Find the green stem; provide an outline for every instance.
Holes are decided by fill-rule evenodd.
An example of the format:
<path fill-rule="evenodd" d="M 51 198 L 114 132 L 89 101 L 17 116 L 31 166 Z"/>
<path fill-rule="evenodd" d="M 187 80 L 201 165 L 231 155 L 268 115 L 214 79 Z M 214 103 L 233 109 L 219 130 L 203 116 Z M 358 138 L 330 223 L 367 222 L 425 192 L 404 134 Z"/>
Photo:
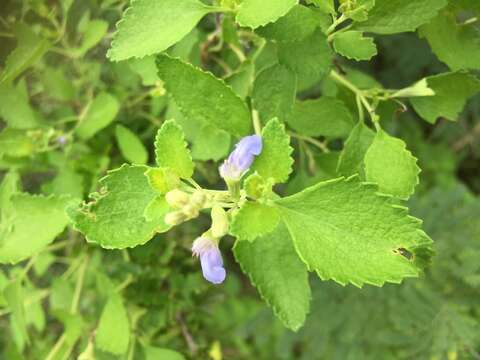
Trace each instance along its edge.
<path fill-rule="evenodd" d="M 261 136 L 262 130 L 258 112 L 257 110 L 253 110 L 252 113 L 252 119 L 254 130 L 256 135 Z"/>
<path fill-rule="evenodd" d="M 86 271 L 89 259 L 88 260 L 88 255 L 85 255 L 83 263 L 80 268 L 74 293 L 74 297 L 73 297 L 70 310 L 71 314 L 75 314 L 77 312 L 81 293 L 84 281 Z"/>
<path fill-rule="evenodd" d="M 325 143 L 322 142 L 311 137 L 302 135 L 294 132 L 288 132 L 289 135 L 295 138 L 302 140 L 311 144 L 317 147 L 321 150 L 326 153 L 330 152 L 330 150 Z"/>
<path fill-rule="evenodd" d="M 378 118 L 374 108 L 373 109 L 372 105 L 368 102 L 366 93 L 360 89 L 352 83 L 347 79 L 334 70 L 330 71 L 330 77 L 335 81 L 340 84 L 352 91 L 356 96 L 358 100 L 365 108 L 369 114 L 372 122 L 378 132 L 379 128 L 380 130 L 380 125 L 378 123 Z"/>

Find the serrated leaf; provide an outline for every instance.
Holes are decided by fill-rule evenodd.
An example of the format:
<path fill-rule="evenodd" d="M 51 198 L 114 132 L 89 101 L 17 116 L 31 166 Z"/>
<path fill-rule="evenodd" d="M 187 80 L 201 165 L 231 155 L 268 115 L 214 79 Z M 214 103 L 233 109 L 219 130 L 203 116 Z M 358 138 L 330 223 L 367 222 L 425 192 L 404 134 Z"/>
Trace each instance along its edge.
<path fill-rule="evenodd" d="M 333 45 L 336 52 L 345 57 L 349 59 L 360 60 L 368 60 L 377 54 L 377 49 L 372 37 L 364 37 L 362 31 L 346 31 L 336 34 L 333 41 Z"/>
<path fill-rule="evenodd" d="M 95 338 L 97 347 L 108 352 L 119 355 L 124 354 L 128 349 L 130 333 L 130 325 L 126 310 L 122 302 L 120 295 L 113 293 L 109 298 L 102 312 L 97 330 Z"/>
<path fill-rule="evenodd" d="M 449 120 L 456 121 L 459 114 L 462 110 L 468 98 L 480 91 L 480 80 L 466 73 L 445 73 L 428 77 L 427 78 L 428 87 L 434 91 L 435 95 L 427 97 L 411 98 L 410 100 L 416 112 L 425 120 L 433 124 L 439 117 L 443 117 Z"/>
<path fill-rule="evenodd" d="M 242 26 L 246 26 L 254 29 L 267 24 L 276 20 L 282 16 L 288 13 L 289 10 L 298 3 L 298 0 L 244 0 L 240 5 L 237 12 L 236 21 Z"/>
<path fill-rule="evenodd" d="M 148 153 L 145 147 L 140 139 L 137 135 L 127 128 L 121 125 L 117 125 L 115 129 L 115 135 L 121 152 L 124 158 L 131 163 L 138 164 L 146 164 L 148 160 Z"/>
<path fill-rule="evenodd" d="M 18 41 L 17 47 L 10 53 L 7 59 L 2 73 L 0 79 L 0 84 L 5 82 L 10 82 L 13 80 L 25 70 L 41 58 L 50 46 L 49 42 L 45 39 L 40 38 L 26 25 L 22 23 L 16 23 L 15 26 L 14 31 Z"/>
<path fill-rule="evenodd" d="M 400 139 L 391 136 L 382 130 L 377 133 L 371 145 L 367 151 L 364 158 L 365 166 L 365 173 L 367 181 L 377 183 L 381 192 L 395 196 L 407 200 L 409 196 L 414 193 L 415 186 L 419 183 L 418 174 L 420 173 L 420 169 L 417 164 L 417 160 L 406 148 L 406 144 Z"/>
<path fill-rule="evenodd" d="M 280 63 L 288 67 L 297 74 L 298 84 L 299 90 L 305 89 L 321 79 L 330 70 L 333 55 L 332 51 L 323 32 L 318 28 L 313 34 L 299 41 L 284 43 L 278 43 L 278 58 Z"/>
<path fill-rule="evenodd" d="M 173 171 L 169 168 L 165 167 L 159 168 L 149 168 L 145 173 L 148 179 L 150 186 L 156 191 L 161 194 L 164 194 L 173 189 L 177 188 L 181 184 L 180 179 L 178 175 Z"/>
<path fill-rule="evenodd" d="M 244 241 L 236 241 L 234 248 L 234 254 L 242 269 L 250 278 L 252 282 L 257 288 L 262 297 L 273 309 L 275 313 L 287 327 L 295 331 L 302 326 L 309 310 L 310 294 L 307 269 L 297 256 L 287 229 L 284 224 L 280 223 L 273 232 L 257 239 L 252 243 Z"/>
<path fill-rule="evenodd" d="M 284 122 L 292 110 L 296 94 L 296 76 L 294 72 L 282 65 L 277 64 L 263 70 L 255 79 L 252 97 L 254 106 L 258 111 L 262 122 L 265 123 L 272 118 L 276 117 Z"/>
<path fill-rule="evenodd" d="M 192 177 L 194 169 L 194 164 L 192 160 L 191 155 L 184 138 L 184 134 L 182 128 L 173 120 L 168 120 L 163 123 L 156 136 L 155 141 L 155 153 L 158 166 L 170 168 L 173 171 L 180 177 L 187 179 Z"/>
<path fill-rule="evenodd" d="M 247 177 L 244 182 L 244 188 L 247 196 L 254 199 L 259 199 L 263 197 L 267 197 L 272 194 L 272 188 L 274 184 L 274 179 L 270 178 L 269 179 L 265 179 L 256 172 Z"/>
<path fill-rule="evenodd" d="M 82 232 L 88 241 L 96 243 L 105 248 L 121 248 L 132 247 L 143 244 L 152 238 L 155 233 L 166 231 L 169 227 L 160 219 L 153 221 L 146 221 L 144 214 L 145 209 L 158 194 L 151 188 L 145 175 L 147 167 L 138 165 L 134 166 L 124 165 L 117 169 L 109 172 L 107 176 L 100 180 L 103 190 L 100 194 L 96 195 L 95 199 L 79 208 L 72 208 L 68 210 L 69 215 L 74 223 L 76 230 Z"/>
<path fill-rule="evenodd" d="M 38 195 L 32 195 L 25 193 L 22 193 L 11 196 L 11 207 L 10 212 L 4 219 L 2 215 L 2 225 L 8 229 L 0 241 L 0 263 L 16 263 L 33 255 L 52 242 L 64 229 L 69 222 L 65 209 L 72 201 L 67 197 L 60 197 L 54 196 L 46 197 Z"/>
<path fill-rule="evenodd" d="M 457 18 L 455 13 L 444 11 L 431 21 L 420 28 L 419 34 L 426 38 L 432 50 L 442 62 L 446 63 L 452 70 L 469 69 L 480 69 L 480 39 L 478 31 L 474 24 L 470 25 L 463 25 L 457 24 Z"/>
<path fill-rule="evenodd" d="M 187 35 L 202 17 L 211 12 L 217 9 L 206 5 L 196 0 L 135 0 L 125 12 L 122 19 L 117 25 L 117 31 L 114 36 L 112 43 L 107 55 L 111 60 L 118 61 L 127 59 L 133 57 L 141 57 L 161 52 L 173 45 Z"/>
<path fill-rule="evenodd" d="M 350 283 L 360 287 L 365 283 L 380 286 L 387 282 L 399 283 L 403 278 L 418 276 L 420 270 L 416 263 L 417 254 L 423 254 L 425 250 L 430 248 L 431 239 L 420 229 L 421 221 L 408 215 L 407 209 L 397 205 L 391 197 L 379 194 L 374 184 L 361 183 L 356 176 L 348 179 L 342 178 L 321 182 L 294 195 L 276 201 L 280 211 L 294 242 L 296 250 L 303 261 L 310 269 L 316 271 L 322 280 L 333 280 L 343 285 Z M 405 250 L 412 255 L 410 259 L 402 255 Z"/>
<path fill-rule="evenodd" d="M 259 237 L 272 232 L 277 226 L 280 218 L 277 209 L 271 206 L 262 203 L 246 201 L 233 216 L 229 232 L 240 240 L 252 241 Z"/>
<path fill-rule="evenodd" d="M 321 23 L 320 21 L 321 17 L 319 13 L 306 6 L 300 5 L 296 5 L 284 16 L 283 16 L 273 23 L 267 25 L 256 29 L 256 33 L 267 39 L 282 42 L 293 42 L 302 40 L 312 34 Z"/>
<path fill-rule="evenodd" d="M 375 0 L 375 5 L 368 13 L 368 20 L 358 23 L 353 27 L 357 30 L 382 34 L 391 34 L 410 31 L 413 31 L 423 24 L 427 23 L 431 18 L 435 17 L 440 9 L 447 5 L 447 0 L 417 0 L 413 1 L 397 0 Z"/>
<path fill-rule="evenodd" d="M 83 140 L 87 140 L 93 136 L 98 132 L 110 124 L 115 118 L 119 110 L 120 105 L 117 99 L 113 95 L 103 92 L 96 96 L 88 108 L 86 112 L 80 121 L 80 124 L 76 130 L 76 134 Z"/>
<path fill-rule="evenodd" d="M 343 137 L 350 133 L 354 123 L 352 115 L 344 103 L 340 100 L 328 97 L 322 97 L 317 99 L 296 102 L 292 112 L 288 118 L 288 125 L 296 131 L 303 135 L 314 136 Z"/>
<path fill-rule="evenodd" d="M 250 115 L 246 104 L 222 81 L 211 74 L 203 71 L 179 60 L 163 55 L 158 55 L 156 61 L 160 78 L 165 82 L 165 87 L 170 94 L 174 99 L 184 116 L 194 121 L 198 121 L 215 126 L 216 128 L 237 136 L 243 136 L 250 133 L 251 126 Z"/>
<path fill-rule="evenodd" d="M 293 149 L 290 145 L 290 137 L 286 134 L 284 125 L 279 122 L 278 119 L 271 119 L 262 130 L 262 142 L 263 146 L 261 154 L 255 159 L 251 169 L 266 179 L 273 178 L 277 184 L 287 181 L 288 177 L 292 170 L 293 160 L 291 156 Z"/>
<path fill-rule="evenodd" d="M 35 115 L 30 105 L 27 97 L 23 96 L 22 91 L 18 88 L 6 83 L 1 85 L 0 86 L 0 117 L 7 123 L 10 128 L 17 129 L 29 129 L 37 127 L 39 125 L 35 117 Z"/>
<path fill-rule="evenodd" d="M 349 176 L 359 172 L 363 163 L 365 155 L 375 136 L 375 132 L 370 129 L 362 122 L 358 122 L 356 126 L 354 127 L 344 145 L 344 147 L 340 155 L 337 167 L 337 173 L 344 176 Z"/>

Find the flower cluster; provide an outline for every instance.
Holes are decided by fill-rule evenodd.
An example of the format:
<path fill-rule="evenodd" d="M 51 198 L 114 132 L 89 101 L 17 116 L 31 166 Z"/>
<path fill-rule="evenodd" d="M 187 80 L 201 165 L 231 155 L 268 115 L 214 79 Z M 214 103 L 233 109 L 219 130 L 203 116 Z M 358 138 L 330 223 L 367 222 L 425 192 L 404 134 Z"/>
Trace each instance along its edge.
<path fill-rule="evenodd" d="M 226 275 L 226 271 L 224 267 L 221 253 L 218 246 L 220 238 L 225 235 L 228 229 L 228 215 L 220 206 L 213 206 L 211 215 L 212 219 L 212 228 L 194 241 L 192 248 L 193 255 L 200 258 L 200 261 L 204 278 L 214 284 L 221 284 L 225 279 Z M 220 174 L 227 184 L 230 189 L 234 188 L 239 182 L 243 175 L 248 171 L 256 156 L 260 154 L 262 150 L 262 140 L 260 136 L 256 135 L 251 135 L 241 139 L 229 156 L 219 168 Z"/>

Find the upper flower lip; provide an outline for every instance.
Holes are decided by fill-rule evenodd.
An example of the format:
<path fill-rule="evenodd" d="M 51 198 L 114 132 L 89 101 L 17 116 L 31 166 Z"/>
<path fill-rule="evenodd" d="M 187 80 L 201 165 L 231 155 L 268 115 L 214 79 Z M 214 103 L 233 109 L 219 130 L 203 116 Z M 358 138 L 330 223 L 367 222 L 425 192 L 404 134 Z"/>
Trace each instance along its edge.
<path fill-rule="evenodd" d="M 262 149 L 262 138 L 257 135 L 251 135 L 243 138 L 236 144 L 235 148 L 229 156 L 219 168 L 220 174 L 224 179 L 238 181 L 249 168 L 253 162 L 255 157 L 261 153 Z"/>

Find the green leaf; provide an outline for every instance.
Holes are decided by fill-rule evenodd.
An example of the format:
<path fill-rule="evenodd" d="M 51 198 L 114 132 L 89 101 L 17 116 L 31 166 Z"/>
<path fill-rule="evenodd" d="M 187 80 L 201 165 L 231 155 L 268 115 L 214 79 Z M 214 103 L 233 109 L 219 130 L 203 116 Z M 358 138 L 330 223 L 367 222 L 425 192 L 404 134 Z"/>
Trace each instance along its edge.
<path fill-rule="evenodd" d="M 14 30 L 15 35 L 18 40 L 17 47 L 11 52 L 6 61 L 5 66 L 0 78 L 0 84 L 6 82 L 10 82 L 13 80 L 25 70 L 39 60 L 44 54 L 50 46 L 49 42 L 45 39 L 40 38 L 26 25 L 22 23 L 16 23 Z"/>
<path fill-rule="evenodd" d="M 251 126 L 249 110 L 244 102 L 221 80 L 211 74 L 194 67 L 177 59 L 171 58 L 165 55 L 158 55 L 156 61 L 160 78 L 165 82 L 165 87 L 177 104 L 185 117 L 208 124 L 215 126 L 216 128 L 237 136 L 243 136 L 250 133 Z"/>
<path fill-rule="evenodd" d="M 117 31 L 114 36 L 111 47 L 107 53 L 107 57 L 114 61 L 124 60 L 133 57 L 141 57 L 161 52 L 178 42 L 190 32 L 204 15 L 216 10 L 214 7 L 209 7 L 196 0 L 164 0 L 160 1 L 152 0 L 135 0 L 125 12 L 122 19 L 117 25 Z"/>
<path fill-rule="evenodd" d="M 7 127 L 0 132 L 0 157 L 4 154 L 9 156 L 16 157 L 23 157 L 28 156 L 33 154 L 36 149 L 36 146 L 32 138 L 28 135 L 26 131 L 9 128 Z"/>
<path fill-rule="evenodd" d="M 184 134 L 182 128 L 173 120 L 167 120 L 158 131 L 155 140 L 155 153 L 158 166 L 163 167 L 167 167 L 173 170 L 179 177 L 187 179 L 192 177 L 194 169 L 194 164 L 191 157 L 190 152 L 184 139 Z"/>
<path fill-rule="evenodd" d="M 176 351 L 170 349 L 154 347 L 150 346 L 143 347 L 145 355 L 145 360 L 160 360 L 158 359 L 167 360 L 185 360 L 185 357 L 180 353 Z"/>
<path fill-rule="evenodd" d="M 344 103 L 340 100 L 328 97 L 322 97 L 315 100 L 297 101 L 290 116 L 288 118 L 288 125 L 296 131 L 303 135 L 312 136 L 344 137 L 350 132 L 354 124 L 352 115 Z"/>
<path fill-rule="evenodd" d="M 192 144 L 192 155 L 193 159 L 203 161 L 212 160 L 216 161 L 224 158 L 230 149 L 231 137 L 227 132 L 220 130 L 209 124 L 205 124 L 197 131 Z"/>
<path fill-rule="evenodd" d="M 278 119 L 271 119 L 262 130 L 262 142 L 263 146 L 261 154 L 257 156 L 251 168 L 254 171 L 266 179 L 273 178 L 276 183 L 286 182 L 292 169 L 293 160 L 291 156 L 293 149 L 290 145 L 290 137 L 286 134 L 284 125 L 279 122 Z"/>
<path fill-rule="evenodd" d="M 11 170 L 5 174 L 0 185 L 0 220 L 5 217 L 12 215 L 13 211 L 13 204 L 11 199 L 13 195 L 19 192 L 20 177 L 17 171 Z"/>
<path fill-rule="evenodd" d="M 417 0 L 413 1 L 397 0 L 375 0 L 375 6 L 368 13 L 368 20 L 355 24 L 355 29 L 370 32 L 382 34 L 391 34 L 416 30 L 420 25 L 424 24 L 437 15 L 438 11 L 447 5 L 447 0 Z"/>
<path fill-rule="evenodd" d="M 255 68 L 254 63 L 249 60 L 244 61 L 237 70 L 229 76 L 225 78 L 225 81 L 241 99 L 244 99 L 250 94 L 252 85 L 254 80 L 255 72 Z"/>
<path fill-rule="evenodd" d="M 87 140 L 111 123 L 115 118 L 119 110 L 120 105 L 117 99 L 109 93 L 103 92 L 95 97 L 84 115 L 80 120 L 80 124 L 76 130 L 76 134 L 83 140 Z"/>
<path fill-rule="evenodd" d="M 142 58 L 133 58 L 128 61 L 130 68 L 139 75 L 142 79 L 142 85 L 147 86 L 155 85 L 159 80 L 159 79 L 155 62 L 155 56 L 146 56 Z"/>
<path fill-rule="evenodd" d="M 288 13 L 289 10 L 298 3 L 298 0 L 243 0 L 238 9 L 236 20 L 241 26 L 245 26 L 255 28 L 262 26 L 274 21 Z"/>
<path fill-rule="evenodd" d="M 230 232 L 231 234 L 241 240 L 245 240 L 252 241 L 259 237 L 272 232 L 277 226 L 280 218 L 277 209 L 271 206 L 257 202 L 246 201 L 234 215 L 231 223 Z"/>
<path fill-rule="evenodd" d="M 358 122 L 356 126 L 354 127 L 345 143 L 339 158 L 337 168 L 337 173 L 344 176 L 349 176 L 360 172 L 361 166 L 363 163 L 365 155 L 375 136 L 375 132 L 370 129 L 362 122 Z"/>
<path fill-rule="evenodd" d="M 66 163 L 59 167 L 58 172 L 54 179 L 50 182 L 42 184 L 42 191 L 47 194 L 60 195 L 65 195 L 73 197 L 71 198 L 83 199 L 84 191 L 84 177 L 76 171 L 71 164 L 66 164 Z"/>
<path fill-rule="evenodd" d="M 285 66 L 277 64 L 263 70 L 255 79 L 252 97 L 254 106 L 258 111 L 263 124 L 275 117 L 284 122 L 292 110 L 296 94 L 296 75 Z"/>
<path fill-rule="evenodd" d="M 60 197 L 54 196 L 46 197 L 38 195 L 31 195 L 26 193 L 22 193 L 11 196 L 11 213 L 6 215 L 6 219 L 2 217 L 2 226 L 8 228 L 0 242 L 0 263 L 16 263 L 25 259 L 35 254 L 53 241 L 64 229 L 69 222 L 65 209 L 72 201 L 67 197 Z"/>
<path fill-rule="evenodd" d="M 148 153 L 145 147 L 140 139 L 137 135 L 127 128 L 121 125 L 117 125 L 115 129 L 115 134 L 120 150 L 122 154 L 125 159 L 132 163 L 139 164 L 146 164 L 148 160 Z"/>
<path fill-rule="evenodd" d="M 78 209 L 74 208 L 68 209 L 69 215 L 74 223 L 76 230 L 82 232 L 88 241 L 96 243 L 105 248 L 121 248 L 132 247 L 143 244 L 150 240 L 156 232 L 165 232 L 168 228 L 161 218 L 154 221 L 146 221 L 144 214 L 145 209 L 158 194 L 151 188 L 145 175 L 147 167 L 124 165 L 117 169 L 109 172 L 107 176 L 99 181 L 103 188 L 101 194 L 96 194 L 92 201 Z"/>
<path fill-rule="evenodd" d="M 28 98 L 23 95 L 20 89 L 9 84 L 0 85 L 0 117 L 8 124 L 10 128 L 17 129 L 29 129 L 37 127 L 39 125 L 35 117 L 35 115 L 29 103 Z"/>
<path fill-rule="evenodd" d="M 166 231 L 170 228 L 170 225 L 167 225 L 164 220 L 167 213 L 171 211 L 171 210 L 164 196 L 158 196 L 149 203 L 145 209 L 144 214 L 145 219 L 150 222 L 155 221 L 159 223 Z"/>
<path fill-rule="evenodd" d="M 74 56 L 77 57 L 83 56 L 86 52 L 98 44 L 106 34 L 108 30 L 108 22 L 98 19 L 90 20 L 82 36 L 82 42 L 79 48 L 74 49 L 73 52 Z"/>
<path fill-rule="evenodd" d="M 443 12 L 427 24 L 421 27 L 419 32 L 421 36 L 426 38 L 429 43 L 432 50 L 442 62 L 446 63 L 452 70 L 469 69 L 480 69 L 480 43 L 478 31 L 474 24 L 468 25 L 458 25 L 455 12 Z"/>
<path fill-rule="evenodd" d="M 434 91 L 435 95 L 427 97 L 417 97 L 409 99 L 416 112 L 424 119 L 428 122 L 433 124 L 440 116 L 452 121 L 456 121 L 459 114 L 462 110 L 468 98 L 480 91 L 480 80 L 466 73 L 444 73 L 427 78 L 428 87 Z"/>
<path fill-rule="evenodd" d="M 124 354 L 128 349 L 130 333 L 130 325 L 127 312 L 122 302 L 120 295 L 113 293 L 109 298 L 102 312 L 97 330 L 96 331 L 96 344 L 98 348 L 111 353 L 119 355 Z"/>
<path fill-rule="evenodd" d="M 254 199 L 259 199 L 263 197 L 270 197 L 272 194 L 272 188 L 274 184 L 274 179 L 270 178 L 268 180 L 264 178 L 255 172 L 247 177 L 244 182 L 244 188 L 247 196 Z"/>
<path fill-rule="evenodd" d="M 431 240 L 420 228 L 421 221 L 408 215 L 407 209 L 397 205 L 391 197 L 378 194 L 376 185 L 361 183 L 356 176 L 348 179 L 341 178 L 319 183 L 296 194 L 277 201 L 282 217 L 292 237 L 299 256 L 311 270 L 315 270 L 322 280 L 334 280 L 343 285 L 350 283 L 360 287 L 365 283 L 380 286 L 387 282 L 399 283 L 403 278 L 418 276 L 420 270 L 416 263 L 417 256 L 430 248 Z M 410 259 L 403 255 L 404 251 L 412 255 Z"/>
<path fill-rule="evenodd" d="M 179 187 L 180 183 L 180 179 L 178 175 L 173 171 L 169 168 L 165 167 L 158 168 L 149 168 L 145 173 L 148 179 L 150 186 L 156 191 L 161 194 L 164 194 L 173 189 Z"/>
<path fill-rule="evenodd" d="M 244 241 L 236 241 L 234 248 L 234 254 L 243 271 L 249 276 L 251 281 L 257 288 L 261 296 L 273 309 L 275 313 L 287 327 L 295 331 L 302 326 L 309 310 L 310 292 L 307 269 L 298 257 L 296 253 L 287 229 L 284 224 L 280 223 L 273 232 L 257 239 L 252 243 Z"/>
<path fill-rule="evenodd" d="M 70 101 L 74 99 L 76 95 L 76 90 L 75 86 L 71 80 L 66 77 L 62 69 L 55 69 L 51 67 L 46 67 L 41 76 L 42 82 L 49 97 L 62 101 Z"/>
<path fill-rule="evenodd" d="M 18 333 L 18 339 L 15 339 L 17 344 L 21 349 L 27 343 L 29 342 L 29 338 L 27 330 L 26 317 L 25 319 L 24 296 L 24 289 L 22 288 L 21 281 L 15 280 L 5 287 L 3 294 L 11 312 L 10 320 L 12 328 L 14 328 Z"/>
<path fill-rule="evenodd" d="M 406 144 L 400 139 L 391 136 L 380 129 L 377 133 L 365 156 L 365 172 L 367 180 L 378 184 L 380 191 L 407 200 L 409 196 L 414 193 L 415 186 L 419 183 L 418 174 L 420 173 L 420 169 L 417 164 L 417 160 L 406 148 Z"/>
<path fill-rule="evenodd" d="M 306 88 L 318 81 L 327 74 L 331 66 L 333 54 L 327 42 L 326 37 L 319 28 L 313 34 L 299 41 L 284 43 L 278 43 L 278 57 L 280 63 L 287 66 L 297 74 L 299 91 Z"/>
<path fill-rule="evenodd" d="M 372 38 L 368 37 L 364 37 L 362 31 L 346 31 L 336 34 L 335 35 L 333 45 L 336 52 L 345 57 L 349 59 L 360 60 L 369 60 L 377 54 L 377 49 L 375 44 Z"/>
<path fill-rule="evenodd" d="M 302 5 L 295 5 L 286 15 L 280 18 L 275 22 L 259 28 L 255 30 L 259 35 L 267 39 L 282 42 L 290 42 L 299 41 L 311 35 L 320 25 L 320 14 L 312 9 Z"/>

